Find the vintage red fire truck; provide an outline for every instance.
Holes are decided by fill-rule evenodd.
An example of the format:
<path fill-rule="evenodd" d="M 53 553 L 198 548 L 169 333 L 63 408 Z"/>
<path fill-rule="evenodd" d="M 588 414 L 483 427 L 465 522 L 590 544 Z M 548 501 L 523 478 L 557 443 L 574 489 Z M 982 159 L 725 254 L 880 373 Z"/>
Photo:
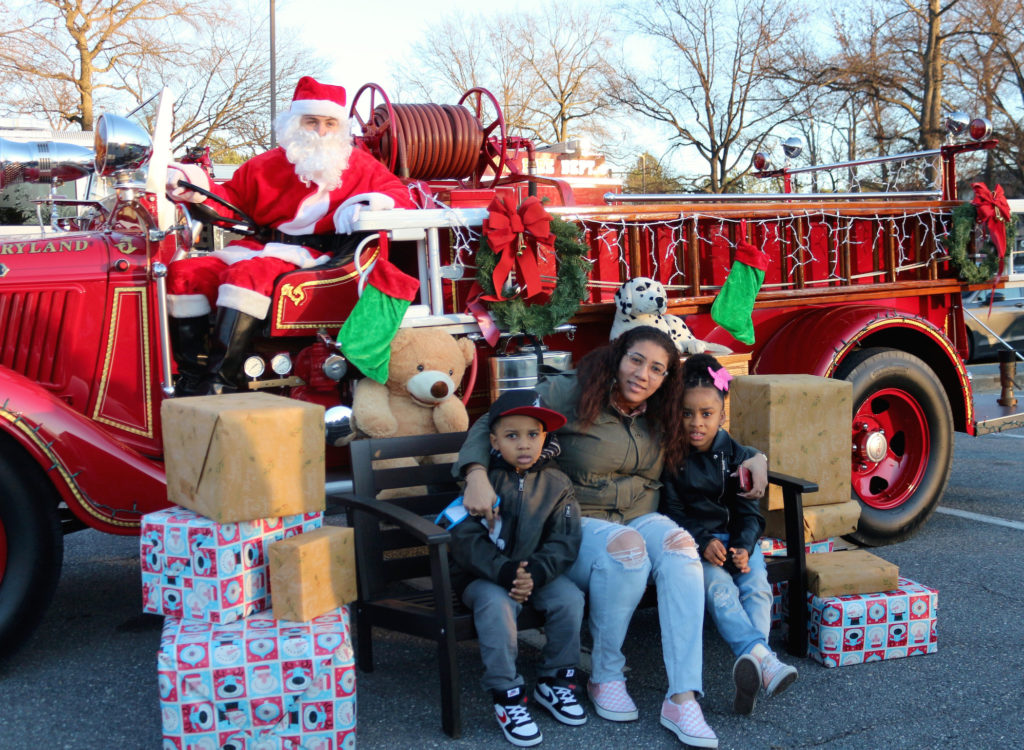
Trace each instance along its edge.
<path fill-rule="evenodd" d="M 495 99 L 483 90 L 469 91 L 457 105 L 394 105 L 379 88 L 369 84 L 356 95 L 352 114 L 362 127 L 361 144 L 408 182 L 421 210 L 364 213 L 359 228 L 368 233 L 353 256 L 323 267 L 286 273 L 278 282 L 266 326 L 245 366 L 250 386 L 327 406 L 327 442 L 344 444 L 353 371 L 332 342 L 358 297 L 360 276 L 380 253 L 421 280 L 421 297 L 407 325 L 442 325 L 456 334 L 479 335 L 478 318 L 467 312 L 482 221 L 492 198 L 500 190 L 518 200 L 536 192 L 549 197 L 548 212 L 580 227 L 590 267 L 584 300 L 570 324 L 545 340 L 553 348 L 579 355 L 608 339 L 617 286 L 636 275 L 654 278 L 668 289 L 669 307 L 703 341 L 749 355 L 751 373 L 805 373 L 850 380 L 853 386 L 851 474 L 853 495 L 864 507 L 857 539 L 874 545 L 904 539 L 927 519 L 944 490 L 950 472 L 954 430 L 973 434 L 1022 424 L 1008 409 L 977 403 L 964 361 L 967 351 L 959 282 L 944 243 L 956 202 L 955 155 L 993 144 L 984 139 L 900 158 L 942 164 L 937 192 L 790 193 L 798 168 L 776 171 L 786 186 L 779 194 L 676 196 L 610 196 L 598 204 L 578 205 L 569 182 L 535 173 L 533 144 L 507 134 Z M 136 534 L 142 515 L 166 505 L 159 404 L 173 394 L 164 280 L 167 264 L 194 248 L 195 226 L 185 209 L 167 204 L 161 187 L 169 152 L 129 119 L 104 114 L 96 130 L 95 171 L 115 183 L 108 197 L 89 201 L 55 230 L 0 236 L 0 651 L 10 651 L 33 630 L 51 597 L 62 565 L 63 534 L 88 527 L 115 534 Z M 741 240 L 753 242 L 772 259 L 751 315 L 757 342 L 744 346 L 713 321 L 709 311 Z M 35 144 L 5 151 L 0 143 L 3 178 L 44 182 L 86 174 L 80 154 Z M 477 366 L 475 382 L 463 384 L 470 409 L 482 409 L 488 395 L 488 368 Z M 561 273 L 556 257 L 542 261 L 545 287 L 552 288 Z M 226 210 L 212 222 L 233 230 L 245 228 Z M 330 445 L 328 459 L 343 468 L 346 451 Z M 481 339 L 477 353 L 482 361 L 496 352 Z"/>

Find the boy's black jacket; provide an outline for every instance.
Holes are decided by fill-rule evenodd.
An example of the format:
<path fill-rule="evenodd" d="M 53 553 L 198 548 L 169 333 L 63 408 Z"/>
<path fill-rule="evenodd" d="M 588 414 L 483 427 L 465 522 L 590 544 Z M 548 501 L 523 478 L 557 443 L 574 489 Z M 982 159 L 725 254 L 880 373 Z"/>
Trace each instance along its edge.
<path fill-rule="evenodd" d="M 737 478 L 730 476 L 742 462 L 758 453 L 756 449 L 739 444 L 724 430 L 720 430 L 708 451 L 691 452 L 678 472 L 673 475 L 666 471 L 662 479 L 661 511 L 691 533 L 697 543 L 702 560 L 707 545 L 715 534 L 729 534 L 728 547 L 744 548 L 751 554 L 765 528 L 765 521 L 759 509 L 759 500 L 739 497 Z"/>
<path fill-rule="evenodd" d="M 499 538 L 505 542 L 502 550 L 489 537 L 486 522 L 470 516 L 452 529 L 452 585 L 459 594 L 472 580 L 482 578 L 511 589 L 519 562 L 525 560 L 529 563 L 527 570 L 533 578 L 535 590 L 567 570 L 577 557 L 581 540 L 580 510 L 569 478 L 557 468 L 553 461 L 542 458 L 521 475 L 498 455 L 492 455 L 488 473 L 492 486 L 501 500 L 500 513 L 502 524 Z"/>

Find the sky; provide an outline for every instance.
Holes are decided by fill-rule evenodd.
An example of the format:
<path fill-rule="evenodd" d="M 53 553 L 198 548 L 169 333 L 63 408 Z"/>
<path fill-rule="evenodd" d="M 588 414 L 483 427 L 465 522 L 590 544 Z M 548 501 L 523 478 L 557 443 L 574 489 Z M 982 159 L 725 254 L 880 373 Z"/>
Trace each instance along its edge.
<path fill-rule="evenodd" d="M 316 55 L 332 62 L 327 82 L 345 87 L 350 105 L 361 86 L 368 82 L 378 83 L 394 102 L 397 90 L 391 71 L 423 31 L 449 14 L 497 13 L 538 10 L 552 0 L 518 0 L 513 4 L 502 5 L 479 0 L 373 0 L 356 3 L 340 3 L 335 0 L 276 0 L 276 27 L 278 36 L 284 33 L 299 34 Z M 626 123 L 629 131 L 641 147 L 658 157 L 664 156 L 666 139 L 653 125 L 631 120 Z M 677 151 L 670 160 L 676 169 L 687 171 L 702 171 L 701 162 L 688 163 L 685 154 Z M 633 165 L 617 164 L 615 169 L 626 169 Z"/>
<path fill-rule="evenodd" d="M 388 70 L 419 37 L 423 30 L 450 13 L 476 13 L 491 7 L 496 12 L 508 12 L 512 10 L 532 10 L 540 7 L 543 0 L 519 0 L 513 5 L 488 4 L 477 0 L 366 0 L 356 3 L 333 0 L 277 0 L 276 13 L 277 34 L 287 30 L 301 35 L 319 56 L 333 62 L 330 83 L 345 86 L 350 100 L 365 82 L 378 83 L 390 97 L 396 87 Z M 309 18 L 316 18 L 316 23 L 310 23 Z"/>

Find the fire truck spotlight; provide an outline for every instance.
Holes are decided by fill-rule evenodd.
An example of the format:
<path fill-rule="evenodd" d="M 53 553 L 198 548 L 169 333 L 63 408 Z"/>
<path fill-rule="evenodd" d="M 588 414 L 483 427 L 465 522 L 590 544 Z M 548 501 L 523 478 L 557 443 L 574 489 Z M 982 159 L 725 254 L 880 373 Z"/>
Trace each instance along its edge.
<path fill-rule="evenodd" d="M 336 382 L 340 381 L 343 376 L 347 373 L 348 366 L 347 361 L 343 356 L 335 354 L 331 354 L 323 361 L 322 369 L 326 377 Z"/>
<path fill-rule="evenodd" d="M 793 136 L 788 138 L 783 142 L 782 146 L 785 156 L 789 159 L 793 159 L 799 156 L 804 148 L 804 141 L 802 137 L 797 136 Z"/>
<path fill-rule="evenodd" d="M 968 130 L 968 134 L 971 139 L 975 141 L 983 140 L 989 137 L 992 132 L 992 123 L 986 118 L 981 117 L 971 120 Z"/>
<path fill-rule="evenodd" d="M 947 114 L 944 121 L 945 128 L 952 136 L 959 136 L 963 134 L 967 131 L 970 121 L 969 115 L 961 111 L 955 111 Z"/>
<path fill-rule="evenodd" d="M 344 405 L 337 405 L 325 410 L 325 428 L 327 444 L 337 447 L 341 447 L 348 444 L 354 438 L 355 434 L 352 418 L 352 408 Z"/>
<path fill-rule="evenodd" d="M 104 112 L 97 121 L 95 132 L 95 165 L 97 172 L 104 176 L 110 176 L 119 171 L 139 169 L 152 155 L 152 142 L 148 133 L 140 126 L 128 119 Z"/>
<path fill-rule="evenodd" d="M 771 168 L 771 162 L 769 153 L 764 151 L 759 151 L 754 154 L 752 161 L 754 168 L 759 171 L 764 171 Z"/>

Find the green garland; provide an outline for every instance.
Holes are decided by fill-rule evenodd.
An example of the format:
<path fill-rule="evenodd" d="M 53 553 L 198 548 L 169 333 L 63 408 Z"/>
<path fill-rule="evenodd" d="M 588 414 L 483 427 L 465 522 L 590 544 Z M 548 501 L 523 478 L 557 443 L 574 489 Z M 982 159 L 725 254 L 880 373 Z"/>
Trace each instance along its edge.
<path fill-rule="evenodd" d="M 968 256 L 968 248 L 972 241 L 976 223 L 976 207 L 970 203 L 964 203 L 953 209 L 951 230 L 945 242 L 951 259 L 958 270 L 960 278 L 971 284 L 986 282 L 995 277 L 999 269 L 999 260 L 998 251 L 989 238 L 984 241 L 985 259 L 978 264 Z M 1007 253 L 1013 247 L 1016 233 L 1015 222 L 1011 220 L 1006 227 Z"/>
<path fill-rule="evenodd" d="M 499 328 L 506 332 L 531 334 L 539 338 L 549 335 L 559 326 L 570 319 L 586 296 L 586 286 L 590 265 L 585 257 L 586 247 L 581 240 L 580 231 L 576 225 L 553 217 L 550 223 L 550 230 L 555 236 L 555 248 L 557 268 L 557 281 L 547 304 L 528 304 L 520 297 L 486 303 Z M 498 263 L 499 258 L 482 235 L 476 257 L 477 281 L 486 295 L 493 296 L 495 292 L 492 275 Z"/>

